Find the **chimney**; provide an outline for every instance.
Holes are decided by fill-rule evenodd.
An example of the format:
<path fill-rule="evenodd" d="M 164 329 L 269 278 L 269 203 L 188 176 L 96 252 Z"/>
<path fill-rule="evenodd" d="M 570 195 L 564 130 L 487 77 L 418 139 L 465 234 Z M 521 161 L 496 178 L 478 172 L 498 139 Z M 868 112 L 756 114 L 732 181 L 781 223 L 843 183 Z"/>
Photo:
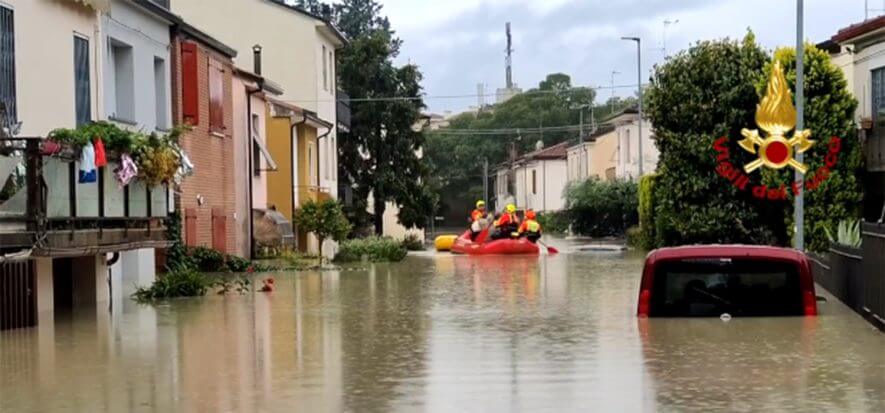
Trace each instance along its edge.
<path fill-rule="evenodd" d="M 258 44 L 253 46 L 253 72 L 258 75 L 261 75 L 261 60 L 262 46 Z"/>

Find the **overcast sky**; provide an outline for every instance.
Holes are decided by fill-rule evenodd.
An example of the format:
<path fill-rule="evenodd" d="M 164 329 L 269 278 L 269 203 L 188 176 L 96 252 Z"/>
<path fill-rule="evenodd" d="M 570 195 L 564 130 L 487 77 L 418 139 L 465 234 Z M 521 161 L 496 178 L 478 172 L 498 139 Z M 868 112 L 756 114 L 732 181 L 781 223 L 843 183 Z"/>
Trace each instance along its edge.
<path fill-rule="evenodd" d="M 636 84 L 636 44 L 620 40 L 621 35 L 642 37 L 643 81 L 647 80 L 651 66 L 663 59 L 662 42 L 665 19 L 680 21 L 669 26 L 666 32 L 667 53 L 672 54 L 699 40 L 726 37 L 742 37 L 749 26 L 756 34 L 758 41 L 768 48 L 795 44 L 795 0 L 380 0 L 384 5 L 383 14 L 387 15 L 404 43 L 399 63 L 413 62 L 423 71 L 428 111 L 461 110 L 477 103 L 477 98 L 433 99 L 432 96 L 476 94 L 478 83 L 486 83 L 487 102 L 491 103 L 495 89 L 504 86 L 505 22 L 511 21 L 514 42 L 513 71 L 514 81 L 525 90 L 535 86 L 547 73 L 560 72 L 570 74 L 575 85 L 610 85 L 612 69 L 622 73 L 615 76 L 615 84 Z M 864 0 L 805 0 L 805 38 L 817 42 L 830 38 L 837 30 L 864 19 Z M 884 8 L 879 0 L 869 0 L 870 7 Z M 608 99 L 611 92 L 607 90 L 599 93 L 600 100 Z M 632 94 L 632 90 L 622 89 L 615 92 L 620 95 Z"/>

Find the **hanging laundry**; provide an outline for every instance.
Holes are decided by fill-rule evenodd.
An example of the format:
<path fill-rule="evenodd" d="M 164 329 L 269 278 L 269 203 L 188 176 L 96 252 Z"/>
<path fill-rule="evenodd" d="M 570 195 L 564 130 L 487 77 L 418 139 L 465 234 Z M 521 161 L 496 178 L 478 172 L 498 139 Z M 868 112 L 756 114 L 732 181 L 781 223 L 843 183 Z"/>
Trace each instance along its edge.
<path fill-rule="evenodd" d="M 128 154 L 122 154 L 120 158 L 120 165 L 114 171 L 116 180 L 121 188 L 129 184 L 136 175 L 137 177 L 138 169 L 135 163 Z"/>
<path fill-rule="evenodd" d="M 81 149 L 81 154 L 79 170 L 79 183 L 91 183 L 97 181 L 97 172 L 95 166 L 95 151 L 92 143 L 89 143 Z"/>
<path fill-rule="evenodd" d="M 102 139 L 100 137 L 96 136 L 93 142 L 94 143 L 95 159 L 95 167 L 98 168 L 103 167 L 107 165 L 106 154 Z"/>

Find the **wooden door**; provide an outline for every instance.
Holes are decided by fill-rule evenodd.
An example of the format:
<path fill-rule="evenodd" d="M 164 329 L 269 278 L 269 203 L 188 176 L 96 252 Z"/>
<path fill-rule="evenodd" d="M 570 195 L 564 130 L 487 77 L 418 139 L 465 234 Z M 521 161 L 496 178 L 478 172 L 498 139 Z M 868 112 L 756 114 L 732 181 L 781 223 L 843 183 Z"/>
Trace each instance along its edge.
<path fill-rule="evenodd" d="M 8 262 L 0 263 L 0 330 L 31 327 L 37 325 L 37 298 L 35 268 L 32 260 Z"/>
<path fill-rule="evenodd" d="M 226 253 L 226 216 L 222 207 L 213 207 L 212 212 L 212 245 L 214 249 L 220 252 Z"/>

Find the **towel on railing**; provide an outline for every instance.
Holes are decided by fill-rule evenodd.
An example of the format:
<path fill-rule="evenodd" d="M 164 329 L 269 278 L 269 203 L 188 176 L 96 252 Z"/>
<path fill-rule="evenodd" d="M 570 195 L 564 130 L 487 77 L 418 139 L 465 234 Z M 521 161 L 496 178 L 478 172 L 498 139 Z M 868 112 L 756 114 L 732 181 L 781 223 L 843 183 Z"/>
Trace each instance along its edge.
<path fill-rule="evenodd" d="M 95 164 L 95 152 L 92 143 L 87 143 L 81 150 L 81 155 L 79 169 L 79 183 L 92 183 L 97 181 L 97 174 Z"/>
<path fill-rule="evenodd" d="M 122 154 L 120 158 L 120 164 L 114 171 L 116 180 L 121 188 L 129 184 L 133 178 L 138 174 L 138 168 L 134 162 L 128 154 Z"/>

